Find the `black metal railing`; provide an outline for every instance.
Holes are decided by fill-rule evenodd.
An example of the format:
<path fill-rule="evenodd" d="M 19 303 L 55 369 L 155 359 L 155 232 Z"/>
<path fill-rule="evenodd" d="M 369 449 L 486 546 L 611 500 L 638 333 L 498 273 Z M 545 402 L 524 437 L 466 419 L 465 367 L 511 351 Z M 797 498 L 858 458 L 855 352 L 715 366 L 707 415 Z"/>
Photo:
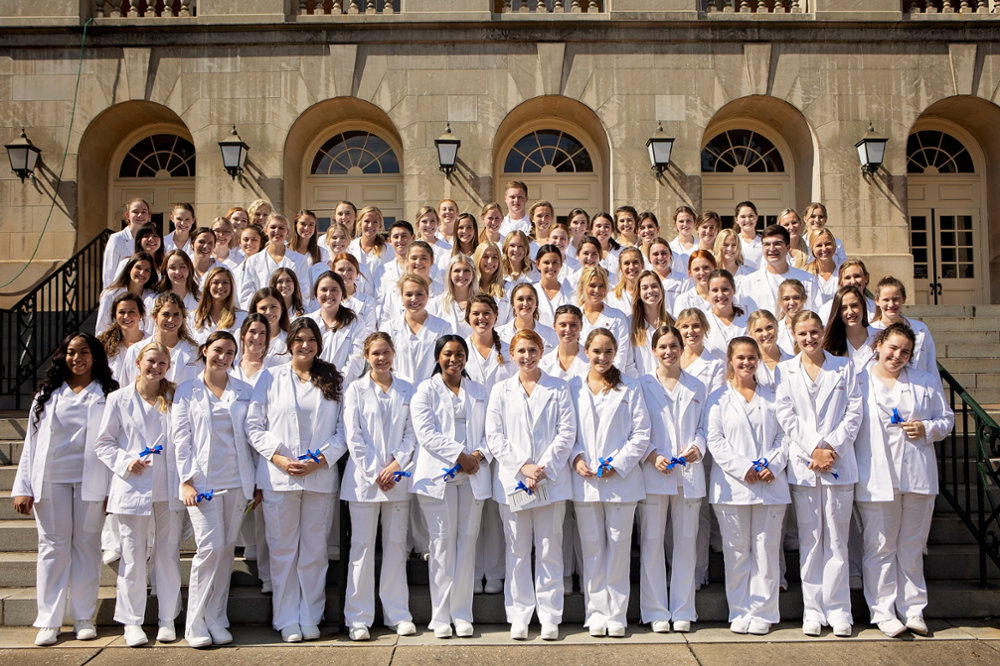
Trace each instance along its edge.
<path fill-rule="evenodd" d="M 939 362 L 938 367 L 947 389 L 949 403 L 955 414 L 955 424 L 949 437 L 938 443 L 938 456 L 940 493 L 950 504 L 977 541 L 979 549 L 980 583 L 986 586 L 988 577 L 988 558 L 1000 569 L 1000 468 L 1000 427 Z"/>
<path fill-rule="evenodd" d="M 106 229 L 50 275 L 10 309 L 0 309 L 0 395 L 17 410 L 25 408 L 36 388 L 39 373 L 65 336 L 80 329 L 87 318 L 97 309 L 102 285 L 102 265 L 105 247 L 112 231 Z"/>

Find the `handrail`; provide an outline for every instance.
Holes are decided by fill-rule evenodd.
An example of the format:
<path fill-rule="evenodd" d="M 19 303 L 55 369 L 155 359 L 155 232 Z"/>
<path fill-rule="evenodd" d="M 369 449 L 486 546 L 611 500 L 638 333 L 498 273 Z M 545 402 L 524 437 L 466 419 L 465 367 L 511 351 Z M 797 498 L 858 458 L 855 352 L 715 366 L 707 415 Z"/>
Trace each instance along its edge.
<path fill-rule="evenodd" d="M 21 410 L 24 390 L 27 384 L 32 394 L 37 387 L 38 372 L 49 359 L 65 336 L 80 329 L 85 320 L 97 309 L 102 285 L 102 267 L 105 247 L 112 231 L 107 228 L 53 272 L 10 309 L 0 309 L 0 396 L 14 397 L 15 409 Z"/>
<path fill-rule="evenodd" d="M 950 504 L 976 540 L 979 548 L 980 584 L 987 585 L 987 557 L 1000 568 L 1000 427 L 939 362 L 938 369 L 949 390 L 949 403 L 956 416 L 951 436 L 938 443 L 940 493 Z M 975 472 L 970 464 L 970 434 L 974 438 Z M 970 429 L 970 418 L 974 427 Z"/>

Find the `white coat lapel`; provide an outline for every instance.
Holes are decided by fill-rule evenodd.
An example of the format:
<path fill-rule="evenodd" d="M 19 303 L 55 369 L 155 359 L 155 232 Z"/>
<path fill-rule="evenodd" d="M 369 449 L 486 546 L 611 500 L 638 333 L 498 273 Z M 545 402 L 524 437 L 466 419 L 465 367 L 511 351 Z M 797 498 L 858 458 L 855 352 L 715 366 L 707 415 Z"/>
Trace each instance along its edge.
<path fill-rule="evenodd" d="M 144 413 L 142 407 L 138 402 L 143 399 L 134 388 L 132 394 L 126 405 L 126 409 L 123 410 L 123 414 L 128 422 L 130 423 L 133 431 L 140 439 L 140 450 L 144 449 L 150 446 L 145 421 Z"/>
<path fill-rule="evenodd" d="M 748 404 L 743 397 L 731 386 L 727 386 L 727 390 L 726 394 L 733 411 L 737 411 L 741 416 L 737 421 L 739 428 L 743 429 L 747 441 L 752 442 L 754 450 L 754 457 L 764 454 L 760 444 L 757 440 L 756 434 L 749 419 L 747 412 L 747 408 Z"/>
<path fill-rule="evenodd" d="M 605 441 L 608 437 L 608 433 L 612 419 L 619 405 L 626 396 L 626 392 L 623 386 L 611 391 L 597 409 L 597 414 L 599 419 L 598 436 L 597 442 Z"/>

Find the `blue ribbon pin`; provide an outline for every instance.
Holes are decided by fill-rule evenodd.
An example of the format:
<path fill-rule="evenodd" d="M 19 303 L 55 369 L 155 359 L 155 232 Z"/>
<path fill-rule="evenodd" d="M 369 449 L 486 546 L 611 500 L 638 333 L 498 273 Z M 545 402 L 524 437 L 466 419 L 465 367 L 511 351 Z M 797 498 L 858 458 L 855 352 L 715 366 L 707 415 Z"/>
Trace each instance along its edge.
<path fill-rule="evenodd" d="M 667 467 L 667 471 L 671 470 L 678 465 L 686 468 L 687 462 L 684 456 L 680 457 L 681 458 L 672 457 L 670 462 Z"/>
<path fill-rule="evenodd" d="M 140 458 L 155 454 L 157 455 L 162 454 L 163 446 L 159 444 L 152 448 L 146 447 L 139 455 Z"/>
<path fill-rule="evenodd" d="M 317 464 L 321 464 L 319 457 L 321 450 L 312 451 L 307 449 L 307 451 L 304 455 L 300 455 L 297 460 L 304 460 L 309 459 L 317 463 Z"/>
<path fill-rule="evenodd" d="M 203 500 L 212 501 L 214 494 L 214 489 L 204 493 L 200 493 L 197 495 L 196 502 L 200 504 Z"/>
<path fill-rule="evenodd" d="M 839 475 L 835 469 L 831 468 L 830 472 L 834 479 L 839 479 Z"/>
<path fill-rule="evenodd" d="M 766 458 L 762 458 L 752 462 L 755 472 L 759 474 L 763 469 L 767 469 L 769 466 L 769 462 Z"/>
<path fill-rule="evenodd" d="M 525 491 L 529 496 L 533 495 L 533 491 L 528 488 L 523 482 L 524 481 L 518 481 L 518 483 L 516 489 Z"/>
<path fill-rule="evenodd" d="M 605 472 L 611 469 L 611 462 L 613 461 L 613 457 L 609 456 L 607 459 L 599 458 L 600 464 L 597 473 L 597 477 L 601 478 Z"/>
<path fill-rule="evenodd" d="M 402 478 L 406 477 L 408 478 L 412 476 L 411 472 L 405 471 L 397 471 L 393 472 L 394 482 L 398 483 Z"/>
<path fill-rule="evenodd" d="M 461 465 L 457 465 L 451 468 L 442 468 L 442 471 L 444 471 L 444 475 L 443 477 L 445 480 L 454 479 L 457 472 L 461 470 Z"/>
<path fill-rule="evenodd" d="M 894 425 L 898 425 L 904 423 L 904 421 L 900 415 L 897 408 L 893 408 L 892 412 L 892 416 L 890 420 L 890 424 Z"/>

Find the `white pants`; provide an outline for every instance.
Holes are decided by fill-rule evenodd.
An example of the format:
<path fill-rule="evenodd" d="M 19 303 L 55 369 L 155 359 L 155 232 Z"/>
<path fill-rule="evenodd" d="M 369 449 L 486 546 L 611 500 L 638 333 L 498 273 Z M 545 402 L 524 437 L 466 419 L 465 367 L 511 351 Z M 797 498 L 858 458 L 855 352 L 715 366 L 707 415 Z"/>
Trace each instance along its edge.
<path fill-rule="evenodd" d="M 727 598 L 730 610 L 729 621 L 757 619 L 773 624 L 779 622 L 779 586 L 778 559 L 781 546 L 781 528 L 786 507 L 782 505 L 732 505 L 714 504 L 714 508 L 722 534 Z"/>
<path fill-rule="evenodd" d="M 350 627 L 371 627 L 374 621 L 375 609 L 375 545 L 380 515 L 382 528 L 382 561 L 379 585 L 379 593 L 385 625 L 392 627 L 403 621 L 413 621 L 408 606 L 409 599 L 406 569 L 407 552 L 406 545 L 410 500 L 392 502 L 349 502 L 352 534 L 345 609 L 345 622 Z"/>
<path fill-rule="evenodd" d="M 429 537 L 429 571 L 432 614 L 428 627 L 431 631 L 459 620 L 473 622 L 472 608 L 476 541 L 479 533 L 483 501 L 476 499 L 470 483 L 458 485 L 448 483 L 445 488 L 445 499 L 440 500 L 422 495 L 416 495 L 426 523 Z"/>
<path fill-rule="evenodd" d="M 530 622 L 533 612 L 537 611 L 540 622 L 560 624 L 562 620 L 564 599 L 562 546 L 564 541 L 562 531 L 566 502 L 561 501 L 542 507 L 513 512 L 507 505 L 499 506 L 504 523 L 506 542 L 506 563 L 505 602 L 507 621 L 511 623 L 520 622 L 526 624 Z M 533 544 L 535 549 L 535 577 L 533 583 L 531 557 Z"/>
<path fill-rule="evenodd" d="M 34 627 L 61 627 L 66 616 L 67 604 L 74 620 L 88 620 L 94 617 L 99 587 L 101 562 L 100 541 L 103 508 L 101 502 L 84 502 L 81 496 L 81 484 L 46 483 L 44 498 L 33 505 L 38 533 L 38 556 L 36 570 L 37 615 Z"/>
<path fill-rule="evenodd" d="M 804 607 L 803 622 L 812 621 L 825 626 L 840 623 L 853 624 L 849 583 L 848 558 L 848 541 L 850 522 L 853 509 L 854 486 L 833 486 L 820 484 L 815 487 L 791 485 L 791 494 L 796 513 L 800 548 L 800 570 Z"/>
<path fill-rule="evenodd" d="M 476 548 L 475 581 L 481 581 L 484 577 L 488 581 L 502 580 L 505 575 L 505 559 L 504 555 L 506 551 L 504 523 L 501 518 L 500 506 L 492 499 L 484 500 L 481 522 L 481 530 Z"/>
<path fill-rule="evenodd" d="M 179 510 L 170 510 L 168 502 L 153 502 L 151 515 L 142 516 L 118 514 L 118 520 L 121 546 L 114 618 L 116 622 L 129 625 L 142 624 L 144 620 L 147 594 L 147 567 L 146 558 L 150 526 L 153 526 L 155 554 L 151 562 L 155 572 L 159 622 L 172 621 L 178 616 L 181 606 L 181 582 L 179 552 L 183 512 Z"/>
<path fill-rule="evenodd" d="M 263 583 L 271 583 L 270 568 L 270 554 L 267 546 L 265 520 L 262 505 L 256 507 L 250 513 L 246 514 L 241 524 L 240 539 L 246 548 L 245 557 L 249 560 L 255 560 L 257 564 L 258 579 Z"/>
<path fill-rule="evenodd" d="M 932 520 L 935 497 L 928 495 L 896 492 L 891 502 L 858 502 L 864 530 L 864 588 L 873 624 L 896 617 L 896 611 L 903 618 L 921 616 L 928 602 L 927 589 L 923 567 L 923 550 L 926 544 Z"/>
<path fill-rule="evenodd" d="M 336 495 L 332 493 L 321 493 L 306 491 L 281 491 L 263 490 L 263 508 L 265 516 L 266 538 L 270 552 L 271 573 L 273 590 L 272 605 L 273 610 L 272 625 L 277 631 L 293 625 L 317 625 L 322 621 L 326 599 L 326 578 L 328 566 L 327 537 Z"/>
<path fill-rule="evenodd" d="M 106 514 L 101 535 L 101 551 L 111 551 L 120 552 L 120 540 L 117 514 Z"/>
<path fill-rule="evenodd" d="M 247 503 L 240 488 L 232 488 L 225 494 L 187 509 L 193 529 L 197 550 L 192 562 L 189 582 L 185 634 L 187 638 L 206 637 L 220 629 L 228 628 L 227 608 L 236 541 Z"/>
<path fill-rule="evenodd" d="M 648 623 L 659 620 L 677 620 L 696 621 L 695 596 L 695 573 L 697 545 L 702 499 L 685 499 L 682 488 L 678 487 L 677 495 L 647 494 L 646 498 L 638 503 L 639 530 L 641 551 L 640 594 L 641 622 Z M 670 591 L 668 599 L 664 537 L 669 516 L 672 529 L 673 554 L 670 563 Z"/>
<path fill-rule="evenodd" d="M 563 527 L 563 576 L 568 577 L 575 573 L 582 577 L 583 571 L 583 565 L 582 550 L 577 522 L 575 507 L 573 501 L 567 501 Z"/>
<path fill-rule="evenodd" d="M 585 594 L 586 612 L 585 626 L 615 622 L 625 625 L 630 588 L 629 578 L 631 538 L 636 502 L 574 502 L 580 535 L 584 565 L 583 586 Z"/>

